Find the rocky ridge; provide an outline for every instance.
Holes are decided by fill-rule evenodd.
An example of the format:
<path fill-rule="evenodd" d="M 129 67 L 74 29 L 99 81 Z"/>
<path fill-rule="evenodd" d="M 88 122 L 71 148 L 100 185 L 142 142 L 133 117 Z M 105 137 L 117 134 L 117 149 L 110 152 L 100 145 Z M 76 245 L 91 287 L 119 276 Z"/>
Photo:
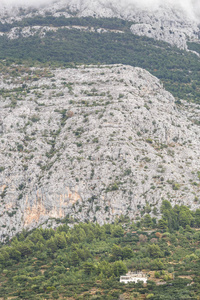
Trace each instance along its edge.
<path fill-rule="evenodd" d="M 7 33 L 0 32 L 0 36 L 2 36 L 6 35 L 9 39 L 14 40 L 12 39 L 17 39 L 20 37 L 26 38 L 32 36 L 34 36 L 38 34 L 41 38 L 45 36 L 47 32 L 52 31 L 56 32 L 60 29 L 62 29 L 73 30 L 73 29 L 85 32 L 97 32 L 102 34 L 103 33 L 111 32 L 118 33 L 124 33 L 124 31 L 120 30 L 114 30 L 110 29 L 102 28 L 101 27 L 97 28 L 86 26 L 62 26 L 58 27 L 50 26 L 26 26 L 22 28 L 20 27 L 15 27 L 13 28 Z"/>
<path fill-rule="evenodd" d="M 51 218 L 61 218 L 68 216 L 80 221 L 90 220 L 102 223 L 111 222 L 118 216 L 123 214 L 135 219 L 145 212 L 145 207 L 150 207 L 152 216 L 159 213 L 159 207 L 163 199 L 167 199 L 174 203 L 189 205 L 193 209 L 199 207 L 200 192 L 199 188 L 200 154 L 200 130 L 196 116 L 200 108 L 196 105 L 177 106 L 172 95 L 164 90 L 159 80 L 144 70 L 123 65 L 105 66 L 82 66 L 70 69 L 32 68 L 14 65 L 3 69 L 0 79 L 1 92 L 0 101 L 1 116 L 0 121 L 0 176 L 1 202 L 0 211 L 1 241 L 16 234 L 24 228 L 33 228 Z"/>
<path fill-rule="evenodd" d="M 97 0 L 91 1 L 84 1 L 72 0 L 74 1 L 55 1 L 47 6 L 40 7 L 39 9 L 27 6 L 19 7 L 2 7 L 0 15 L 0 22 L 12 22 L 17 20 L 19 21 L 26 17 L 33 17 L 37 15 L 45 16 L 50 14 L 55 17 L 64 16 L 68 18 L 73 16 L 80 17 L 93 16 L 91 17 L 101 18 L 105 17 L 110 18 L 120 18 L 135 22 L 131 27 L 132 32 L 137 35 L 147 36 L 156 39 L 165 41 L 182 49 L 187 49 L 187 40 L 192 41 L 199 42 L 200 31 L 198 25 L 199 21 L 195 18 L 193 14 L 189 14 L 184 10 L 174 4 L 163 4 L 153 9 L 143 6 L 138 6 L 127 2 L 123 4 L 113 1 L 101 1 Z M 47 31 L 54 29 L 49 26 Z M 10 32 L 8 36 L 12 36 L 12 32 Z M 19 28 L 12 29 L 17 31 Z"/>

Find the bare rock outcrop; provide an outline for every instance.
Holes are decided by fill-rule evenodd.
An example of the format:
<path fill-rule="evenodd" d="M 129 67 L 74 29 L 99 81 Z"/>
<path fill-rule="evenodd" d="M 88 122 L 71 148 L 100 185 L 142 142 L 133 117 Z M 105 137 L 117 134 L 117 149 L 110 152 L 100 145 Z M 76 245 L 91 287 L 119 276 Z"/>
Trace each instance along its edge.
<path fill-rule="evenodd" d="M 134 219 L 138 217 L 147 204 L 151 206 L 152 214 L 157 212 L 163 199 L 167 199 L 174 204 L 187 204 L 193 209 L 199 207 L 200 191 L 199 173 L 200 169 L 200 128 L 195 117 L 198 107 L 190 104 L 181 108 L 176 106 L 173 96 L 164 90 L 158 79 L 144 70 L 123 65 L 105 66 L 82 66 L 72 69 L 31 68 L 13 65 L 4 70 L 0 78 L 1 93 L 0 100 L 1 117 L 0 122 L 0 215 L 0 229 L 2 241 L 25 228 L 33 228 L 51 218 L 62 218 L 67 215 L 79 221 L 92 220 L 100 223 L 110 222 L 122 214 Z"/>
<path fill-rule="evenodd" d="M 182 49 L 187 49 L 187 41 L 195 41 L 199 42 L 200 31 L 198 25 L 200 21 L 197 15 L 195 15 L 195 9 L 190 9 L 181 5 L 168 1 L 162 4 L 154 6 L 138 4 L 132 1 L 102 1 L 96 0 L 92 1 L 86 0 L 82 1 L 78 0 L 69 1 L 58 0 L 38 8 L 31 7 L 28 3 L 22 7 L 0 5 L 0 21 L 11 23 L 16 20 L 20 21 L 24 18 L 30 18 L 39 15 L 43 16 L 50 15 L 56 17 L 65 16 L 66 18 L 71 17 L 84 17 L 91 16 L 97 18 L 118 18 L 131 21 L 134 23 L 131 27 L 132 33 L 137 35 L 146 36 L 159 40 L 165 41 Z M 32 27 L 24 30 L 24 36 L 29 36 L 38 31 Z M 7 35 L 10 37 L 19 32 L 19 28 L 15 28 Z M 44 33 L 50 30 L 55 30 L 50 26 L 44 27 L 41 32 Z M 0 33 L 1 36 L 4 33 Z"/>

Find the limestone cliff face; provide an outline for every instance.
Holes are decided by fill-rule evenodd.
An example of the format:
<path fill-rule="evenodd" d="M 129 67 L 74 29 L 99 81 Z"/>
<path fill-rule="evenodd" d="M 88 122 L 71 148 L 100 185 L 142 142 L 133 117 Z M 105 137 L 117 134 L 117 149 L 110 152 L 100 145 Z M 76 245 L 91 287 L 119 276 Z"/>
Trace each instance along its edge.
<path fill-rule="evenodd" d="M 51 205 L 49 205 L 48 200 L 48 195 L 43 194 L 42 190 L 41 192 L 37 191 L 35 199 L 33 197 L 33 201 L 27 196 L 26 198 L 24 216 L 24 226 L 26 227 L 33 226 L 33 224 L 38 225 L 42 220 L 44 221 L 49 218 L 54 218 L 58 219 L 63 218 L 66 216 L 66 210 L 69 209 L 78 202 L 81 205 L 82 200 L 80 195 L 75 191 L 71 191 L 68 187 L 66 190 L 64 194 L 62 194 L 55 196 L 54 201 Z"/>
<path fill-rule="evenodd" d="M 79 221 L 92 220 L 100 223 L 112 221 L 121 214 L 136 218 L 148 203 L 155 214 L 163 199 L 167 199 L 174 203 L 183 203 L 193 208 L 199 207 L 200 191 L 199 175 L 200 167 L 200 129 L 198 125 L 199 107 L 182 102 L 181 106 L 177 107 L 171 94 L 164 90 L 158 79 L 141 69 L 122 65 L 114 66 L 82 66 L 72 69 L 39 69 L 13 65 L 3 70 L 0 79 L 1 92 L 0 101 L 1 118 L 0 147 L 0 215 L 0 232 L 2 241 L 25 228 L 32 228 L 52 218 L 72 217 Z"/>
<path fill-rule="evenodd" d="M 9 9 L 1 4 L 0 21 L 5 22 L 13 22 L 13 20 L 20 20 L 27 17 L 33 17 L 37 15 L 45 16 L 47 13 L 56 17 L 62 16 L 69 17 L 83 17 L 90 16 L 98 18 L 102 17 L 115 18 L 113 17 L 120 18 L 134 22 L 131 28 L 132 32 L 137 35 L 147 36 L 159 40 L 165 41 L 182 49 L 187 49 L 187 41 L 190 40 L 199 42 L 200 31 L 198 26 L 199 20 L 195 15 L 195 11 L 190 11 L 184 7 L 184 4 L 177 6 L 176 1 L 164 2 L 160 5 L 153 7 L 147 3 L 147 5 L 138 5 L 134 4 L 134 1 L 102 1 L 96 0 L 92 1 L 86 0 L 82 1 L 78 0 L 64 0 L 58 0 L 38 8 L 31 8 L 28 4 L 22 7 L 13 7 L 9 6 Z M 21 28 L 15 28 L 7 35 L 11 38 L 14 37 L 20 33 L 24 36 L 29 36 L 34 34 L 34 32 L 38 32 L 39 29 L 35 27 Z M 41 34 L 45 34 L 46 31 L 55 30 L 50 26 L 46 26 L 41 29 Z M 1 32 L 0 35 L 4 35 Z"/>

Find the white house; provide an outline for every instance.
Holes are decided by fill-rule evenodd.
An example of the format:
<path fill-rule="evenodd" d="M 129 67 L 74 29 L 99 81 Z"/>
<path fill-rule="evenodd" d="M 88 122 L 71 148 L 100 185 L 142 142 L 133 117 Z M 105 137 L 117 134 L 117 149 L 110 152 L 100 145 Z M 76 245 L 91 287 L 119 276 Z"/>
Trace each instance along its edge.
<path fill-rule="evenodd" d="M 126 283 L 132 282 L 136 283 L 140 282 L 147 283 L 147 278 L 146 274 L 144 274 L 140 272 L 140 273 L 129 272 L 124 276 L 120 276 L 120 282 L 123 283 L 128 284 Z"/>

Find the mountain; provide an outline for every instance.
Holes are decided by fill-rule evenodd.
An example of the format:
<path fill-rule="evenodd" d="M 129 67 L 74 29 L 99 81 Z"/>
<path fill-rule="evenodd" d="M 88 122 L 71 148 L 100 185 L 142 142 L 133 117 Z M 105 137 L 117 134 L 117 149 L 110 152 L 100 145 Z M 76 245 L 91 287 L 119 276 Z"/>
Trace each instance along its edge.
<path fill-rule="evenodd" d="M 24 228 L 32 228 L 52 218 L 73 218 L 77 221 L 96 221 L 100 223 L 111 222 L 120 215 L 126 215 L 135 220 L 148 209 L 154 217 L 159 211 L 159 207 L 163 199 L 168 199 L 173 203 L 189 205 L 193 210 L 199 206 L 200 132 L 198 116 L 199 105 L 184 103 L 178 107 L 172 95 L 164 90 L 158 79 L 143 69 L 120 65 L 90 66 L 84 65 L 73 68 L 47 68 L 12 65 L 4 66 L 1 78 L 1 138 L 0 149 L 1 215 L 1 240 L 16 234 Z"/>
<path fill-rule="evenodd" d="M 61 1 L 54 1 L 37 9 L 29 5 L 21 7 L 19 6 L 6 6 L 1 4 L 2 7 L 0 15 L 0 21 L 11 23 L 14 21 L 20 21 L 26 18 L 33 18 L 36 16 L 52 16 L 57 18 L 63 16 L 66 18 L 72 17 L 76 17 L 80 18 L 84 17 L 107 18 L 117 18 L 130 21 L 134 23 L 131 27 L 132 33 L 143 36 L 147 36 L 159 40 L 165 41 L 182 49 L 187 49 L 187 41 L 199 41 L 200 31 L 198 26 L 199 20 L 195 15 L 192 9 L 183 5 L 179 6 L 175 3 L 167 3 L 154 6 L 146 3 L 142 5 L 143 0 L 140 5 L 134 1 L 127 1 L 123 2 L 117 1 L 102 1 L 96 0 L 90 1 L 86 0 L 82 1 L 78 0 L 68 1 L 59 0 Z"/>
<path fill-rule="evenodd" d="M 117 5 L 113 2 L 89 1 L 74 1 L 56 1 L 40 7 L 21 6 L 1 6 L 0 19 L 0 105 L 1 109 L 0 124 L 0 184 L 1 194 L 0 221 L 2 242 L 8 239 L 25 228 L 32 229 L 41 224 L 48 226 L 58 224 L 62 218 L 73 218 L 75 222 L 96 221 L 101 224 L 114 221 L 117 217 L 124 215 L 136 220 L 148 212 L 153 217 L 160 215 L 160 206 L 164 198 L 175 204 L 184 204 L 193 209 L 199 208 L 200 152 L 199 148 L 200 70 L 200 51 L 198 19 L 179 7 L 164 5 L 152 8 L 130 4 Z"/>

